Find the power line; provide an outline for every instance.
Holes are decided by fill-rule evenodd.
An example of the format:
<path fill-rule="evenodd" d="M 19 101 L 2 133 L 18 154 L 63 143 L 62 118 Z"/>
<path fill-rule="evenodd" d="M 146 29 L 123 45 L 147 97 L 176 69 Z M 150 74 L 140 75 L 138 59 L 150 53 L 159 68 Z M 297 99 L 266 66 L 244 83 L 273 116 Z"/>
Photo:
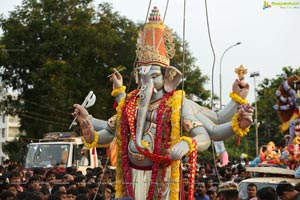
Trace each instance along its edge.
<path fill-rule="evenodd" d="M 61 126 L 66 127 L 69 125 L 65 124 L 64 124 L 52 121 L 46 120 L 39 118 L 34 117 L 23 114 L 19 114 L 20 116 L 24 116 L 23 117 L 32 119 L 45 122 L 58 125 Z"/>
<path fill-rule="evenodd" d="M 0 49 L 1 51 L 6 52 L 25 52 L 25 50 L 23 49 Z"/>
<path fill-rule="evenodd" d="M 28 111 L 26 109 L 25 113 L 31 114 L 44 117 L 55 119 L 64 121 L 69 122 L 69 120 L 64 119 L 66 118 L 55 117 L 47 115 L 44 115 L 39 113 Z"/>
<path fill-rule="evenodd" d="M 22 99 L 24 100 L 28 103 L 30 103 L 34 105 L 37 105 L 38 107 L 48 109 L 48 110 L 60 112 L 60 113 L 70 115 L 70 113 L 61 111 L 62 110 L 55 109 L 52 105 L 51 107 L 42 105 L 38 103 L 31 101 L 32 100 Z"/>

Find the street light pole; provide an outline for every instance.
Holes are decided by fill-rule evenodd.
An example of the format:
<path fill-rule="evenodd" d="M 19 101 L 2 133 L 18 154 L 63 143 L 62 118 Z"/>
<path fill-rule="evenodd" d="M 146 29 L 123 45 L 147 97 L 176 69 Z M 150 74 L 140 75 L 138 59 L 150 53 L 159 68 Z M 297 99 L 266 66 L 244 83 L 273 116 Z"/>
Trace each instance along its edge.
<path fill-rule="evenodd" d="M 254 90 L 255 106 L 255 125 L 256 141 L 256 155 L 258 155 L 258 129 L 259 125 L 258 120 L 258 115 L 257 102 L 256 87 L 256 77 L 261 75 L 258 73 L 260 72 L 252 72 L 251 74 L 250 72 L 250 77 L 253 77 L 254 79 Z"/>
<path fill-rule="evenodd" d="M 224 51 L 221 57 L 220 61 L 219 76 L 219 85 L 220 91 L 219 89 L 220 95 L 220 110 L 222 107 L 222 61 L 225 54 L 228 50 L 236 46 L 241 44 L 241 42 L 237 42 L 237 43 L 230 46 Z"/>

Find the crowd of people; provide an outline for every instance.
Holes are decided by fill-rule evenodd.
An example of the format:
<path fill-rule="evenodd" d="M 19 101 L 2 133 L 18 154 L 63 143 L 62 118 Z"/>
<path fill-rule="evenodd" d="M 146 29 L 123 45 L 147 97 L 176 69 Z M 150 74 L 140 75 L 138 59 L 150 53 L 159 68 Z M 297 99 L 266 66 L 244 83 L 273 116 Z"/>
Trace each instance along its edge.
<path fill-rule="evenodd" d="M 65 170 L 59 171 L 51 170 L 47 170 L 43 168 L 35 168 L 30 171 L 23 172 L 21 163 L 18 164 L 6 160 L 5 164 L 0 166 L 0 200 L 16 200 L 14 199 L 22 200 L 58 200 L 60 199 L 65 200 L 69 199 L 87 200 L 91 199 L 100 200 L 107 200 L 114 199 L 114 191 L 115 193 L 114 183 L 115 171 L 108 168 L 107 169 L 99 168 L 87 168 L 85 174 L 73 168 L 68 168 Z"/>
<path fill-rule="evenodd" d="M 108 200 L 115 199 L 115 170 L 110 167 L 87 168 L 85 174 L 73 168 L 68 168 L 64 171 L 47 170 L 43 168 L 34 168 L 31 172 L 22 170 L 22 164 L 6 161 L 0 168 L 0 200 L 56 200 L 60 199 L 65 200 Z M 243 158 L 242 162 L 231 161 L 225 166 L 221 166 L 220 163 L 214 164 L 203 160 L 199 160 L 195 180 L 195 189 L 194 200 L 245 200 L 239 198 L 237 184 L 241 181 L 251 176 L 245 169 L 249 164 L 247 158 Z M 248 200 L 275 200 L 279 197 L 283 200 L 295 199 L 300 198 L 298 192 L 300 184 L 295 188 L 290 184 L 287 183 L 279 185 L 276 190 L 268 187 L 257 190 L 257 186 L 251 182 L 247 187 Z M 187 199 L 189 184 L 189 166 L 183 162 L 182 167 L 182 188 L 181 199 Z"/>

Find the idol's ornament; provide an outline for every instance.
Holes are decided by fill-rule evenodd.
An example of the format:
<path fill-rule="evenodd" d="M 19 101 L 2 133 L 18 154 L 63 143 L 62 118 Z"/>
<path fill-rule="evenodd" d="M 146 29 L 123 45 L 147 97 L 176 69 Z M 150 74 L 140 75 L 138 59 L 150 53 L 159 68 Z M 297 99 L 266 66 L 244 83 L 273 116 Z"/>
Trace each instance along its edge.
<path fill-rule="evenodd" d="M 300 147 L 299 149 L 300 141 L 300 119 L 299 115 L 300 107 L 300 77 L 296 75 L 293 75 L 289 77 L 285 74 L 282 75 L 283 81 L 282 83 L 276 92 L 277 102 L 274 106 L 274 110 L 275 108 L 278 112 L 282 123 L 280 127 L 281 132 L 283 133 L 285 137 L 287 142 L 286 155 L 282 160 L 282 164 L 286 164 L 290 169 L 295 169 L 300 162 Z"/>

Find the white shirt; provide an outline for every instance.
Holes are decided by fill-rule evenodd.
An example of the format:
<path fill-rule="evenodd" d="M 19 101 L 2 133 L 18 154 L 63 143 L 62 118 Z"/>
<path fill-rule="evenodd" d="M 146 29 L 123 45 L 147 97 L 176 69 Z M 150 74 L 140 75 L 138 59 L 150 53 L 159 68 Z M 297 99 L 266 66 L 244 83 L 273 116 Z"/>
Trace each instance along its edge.
<path fill-rule="evenodd" d="M 89 164 L 89 162 L 87 158 L 88 157 L 82 156 L 81 161 L 80 159 L 79 165 L 84 166 L 88 166 Z"/>

